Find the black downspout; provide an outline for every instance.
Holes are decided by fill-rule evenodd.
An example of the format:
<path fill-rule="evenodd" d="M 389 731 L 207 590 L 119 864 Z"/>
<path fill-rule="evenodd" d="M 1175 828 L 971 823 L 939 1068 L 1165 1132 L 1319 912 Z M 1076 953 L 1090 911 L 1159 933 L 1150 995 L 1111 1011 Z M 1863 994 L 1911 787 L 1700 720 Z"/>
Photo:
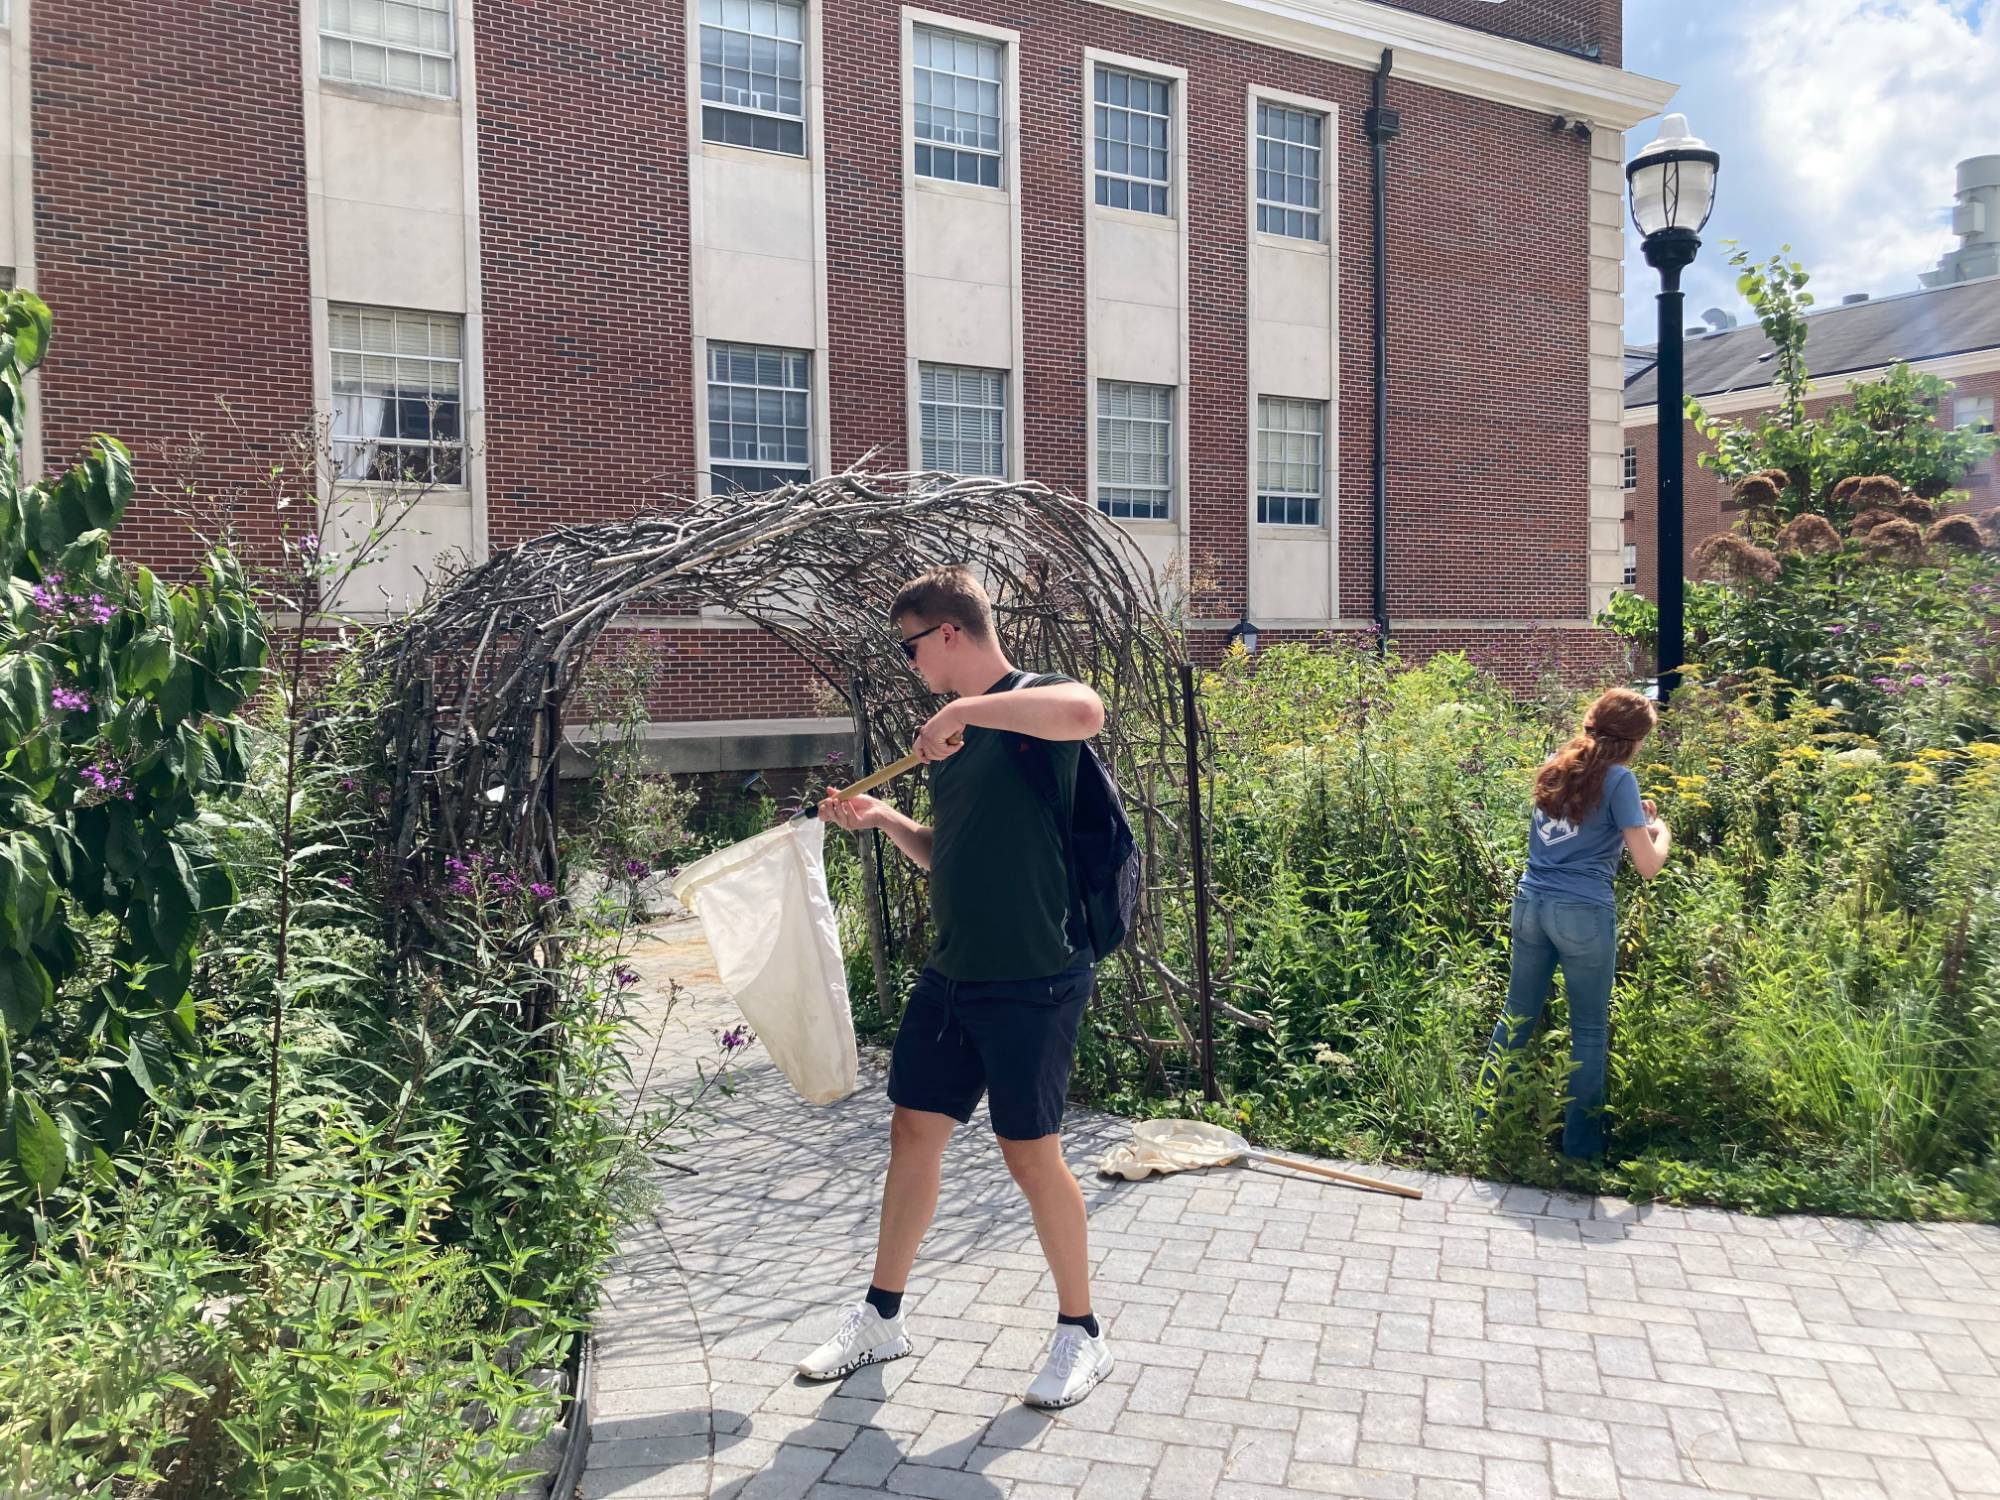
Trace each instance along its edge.
<path fill-rule="evenodd" d="M 1393 65 L 1393 50 L 1384 48 L 1373 82 L 1372 104 L 1365 114 L 1364 131 L 1372 144 L 1374 229 L 1374 452 L 1373 463 L 1374 544 L 1373 561 L 1374 617 L 1378 651 L 1387 653 L 1390 628 L 1387 591 L 1388 324 L 1387 146 L 1400 132 L 1400 112 L 1385 106 L 1385 83 Z"/>

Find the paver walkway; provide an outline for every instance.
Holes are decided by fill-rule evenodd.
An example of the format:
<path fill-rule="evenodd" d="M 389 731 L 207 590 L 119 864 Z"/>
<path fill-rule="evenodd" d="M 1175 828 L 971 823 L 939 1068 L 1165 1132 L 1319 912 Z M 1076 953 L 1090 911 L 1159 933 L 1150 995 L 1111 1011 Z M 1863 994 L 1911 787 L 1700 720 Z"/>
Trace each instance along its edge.
<path fill-rule="evenodd" d="M 1119 1361 L 1111 1379 L 1078 1408 L 1049 1417 L 1017 1403 L 1054 1318 L 1054 1294 L 1023 1210 L 988 1135 L 969 1128 L 952 1144 L 938 1218 L 910 1290 L 916 1356 L 823 1387 L 796 1383 L 791 1367 L 868 1283 L 888 1117 L 879 1077 L 832 1109 L 803 1106 L 757 1050 L 710 1136 L 683 1158 L 699 1175 L 666 1171 L 657 1218 L 632 1235 L 601 1314 L 586 1497 L 686 1495 L 1126 1500 L 1333 1494 L 1431 1500 L 1557 1496 L 1706 1500 L 1718 1494 L 1834 1499 L 2000 1496 L 2000 1231 L 1638 1208 L 1462 1179 L 1409 1176 L 1427 1195 L 1414 1202 L 1257 1169 L 1225 1168 L 1130 1184 L 1098 1178 L 1093 1162 L 1127 1127 L 1103 1116 L 1076 1117 L 1068 1149 L 1090 1205 L 1097 1302 Z M 718 989 L 696 926 L 661 925 L 638 967 L 694 985 L 694 999 L 668 1022 L 658 1078 L 683 1077 L 735 1015 Z"/>

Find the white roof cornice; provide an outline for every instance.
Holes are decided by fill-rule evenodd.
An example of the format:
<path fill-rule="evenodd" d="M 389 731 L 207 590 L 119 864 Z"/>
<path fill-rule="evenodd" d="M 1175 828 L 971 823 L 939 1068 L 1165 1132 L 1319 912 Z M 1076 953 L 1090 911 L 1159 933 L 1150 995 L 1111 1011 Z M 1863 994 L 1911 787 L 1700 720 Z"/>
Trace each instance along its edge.
<path fill-rule="evenodd" d="M 1565 115 L 1621 131 L 1662 111 L 1678 86 L 1553 50 L 1482 33 L 1466 27 L 1364 0 L 1099 0 L 1109 7 L 1371 71 L 1375 70 L 1383 47 L 1395 49 L 1393 78 L 1527 109 Z"/>

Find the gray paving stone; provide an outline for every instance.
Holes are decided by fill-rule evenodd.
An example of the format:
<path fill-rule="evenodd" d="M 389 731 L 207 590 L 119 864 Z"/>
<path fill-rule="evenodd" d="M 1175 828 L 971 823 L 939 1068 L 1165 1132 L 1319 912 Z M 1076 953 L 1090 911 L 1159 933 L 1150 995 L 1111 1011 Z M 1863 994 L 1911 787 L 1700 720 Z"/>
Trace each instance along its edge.
<path fill-rule="evenodd" d="M 1987 1226 L 1877 1226 L 1799 1214 L 1776 1220 L 1553 1195 L 1537 1189 L 1399 1172 L 1427 1193 L 1417 1203 L 1349 1192 L 1275 1173 L 1241 1169 L 1108 1184 L 1089 1165 L 1128 1125 L 1078 1111 L 1067 1144 L 1091 1210 L 1094 1292 L 1120 1362 L 1081 1406 L 1049 1415 L 1020 1406 L 1017 1395 L 1045 1352 L 1056 1298 L 1029 1219 L 982 1122 L 950 1144 L 939 1213 L 909 1290 L 916 1355 L 824 1386 L 796 1382 L 791 1371 L 868 1279 L 887 1140 L 878 1064 L 851 1100 L 811 1110 L 754 1053 L 705 1134 L 679 1158 L 700 1176 L 664 1175 L 660 1206 L 625 1244 L 598 1317 L 594 1439 L 584 1497 L 716 1494 L 732 1500 L 846 1500 L 883 1493 L 937 1500 L 1266 1500 L 1317 1494 L 1420 1500 L 1705 1500 L 1728 1495 L 1827 1500 L 2000 1498 L 2000 1230 Z M 734 1012 L 701 968 L 688 923 L 659 929 L 691 996 L 667 1031 L 655 1078 L 675 1089 Z"/>

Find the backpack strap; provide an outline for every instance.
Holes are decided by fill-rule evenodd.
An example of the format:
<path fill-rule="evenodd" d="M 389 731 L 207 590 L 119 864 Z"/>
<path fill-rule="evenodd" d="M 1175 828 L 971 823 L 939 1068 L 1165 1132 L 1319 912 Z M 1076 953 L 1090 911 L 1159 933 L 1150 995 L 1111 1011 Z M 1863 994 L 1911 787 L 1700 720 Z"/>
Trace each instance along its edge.
<path fill-rule="evenodd" d="M 1061 806 L 1059 781 L 1055 772 L 1052 747 L 1048 741 L 1029 735 L 1008 731 L 1032 746 L 1028 753 L 1016 757 L 1025 778 L 1050 809 L 1055 818 L 1061 842 L 1069 899 L 1066 926 L 1080 932 L 1087 948 L 1089 923 L 1076 871 L 1073 837 L 1074 807 L 1067 811 Z M 1002 692 L 1035 685 L 1040 680 L 1036 675 L 1016 670 Z M 1084 752 L 1079 742 L 1079 757 Z"/>

